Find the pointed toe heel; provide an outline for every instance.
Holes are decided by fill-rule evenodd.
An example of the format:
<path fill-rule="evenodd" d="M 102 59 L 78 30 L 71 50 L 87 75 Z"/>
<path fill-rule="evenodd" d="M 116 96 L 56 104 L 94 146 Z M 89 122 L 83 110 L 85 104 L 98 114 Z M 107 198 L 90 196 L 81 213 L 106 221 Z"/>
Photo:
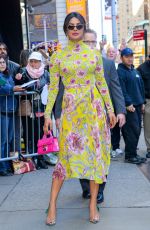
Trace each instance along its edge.
<path fill-rule="evenodd" d="M 53 220 L 49 222 L 46 222 L 46 225 L 51 226 L 57 225 L 56 224 L 56 220 Z"/>

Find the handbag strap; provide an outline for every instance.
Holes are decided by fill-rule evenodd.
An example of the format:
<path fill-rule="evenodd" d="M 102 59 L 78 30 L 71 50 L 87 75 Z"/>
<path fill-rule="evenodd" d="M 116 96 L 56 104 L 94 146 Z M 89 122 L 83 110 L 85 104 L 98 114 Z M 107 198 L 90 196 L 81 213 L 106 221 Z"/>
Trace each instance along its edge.
<path fill-rule="evenodd" d="M 53 135 L 52 130 L 51 132 L 49 129 L 48 134 L 44 134 L 42 139 L 46 139 L 48 135 L 49 136 L 52 137 Z"/>
<path fill-rule="evenodd" d="M 27 159 L 20 153 L 19 152 L 18 159 L 21 161 L 27 162 Z"/>

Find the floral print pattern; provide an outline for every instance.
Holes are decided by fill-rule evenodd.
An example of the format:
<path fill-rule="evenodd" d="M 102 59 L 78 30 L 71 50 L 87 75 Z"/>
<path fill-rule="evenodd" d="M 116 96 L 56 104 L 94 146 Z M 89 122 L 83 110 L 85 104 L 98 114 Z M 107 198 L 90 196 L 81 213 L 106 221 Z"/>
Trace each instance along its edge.
<path fill-rule="evenodd" d="M 108 89 L 103 75 L 103 71 L 101 55 L 96 50 L 92 50 L 85 44 L 81 41 L 77 43 L 70 40 L 68 46 L 63 50 L 53 54 L 50 67 L 51 77 L 51 84 L 49 88 L 49 98 L 45 113 L 45 117 L 50 117 L 51 112 L 58 92 L 59 80 L 58 76 L 61 76 L 65 89 L 63 98 L 60 133 L 60 143 L 59 161 L 56 166 L 53 173 L 53 178 L 59 177 L 63 179 L 76 178 L 83 178 L 96 181 L 95 182 L 100 184 L 106 181 L 106 176 L 108 173 L 110 161 L 110 132 L 107 121 L 106 110 L 113 111 L 112 103 L 111 102 Z"/>
<path fill-rule="evenodd" d="M 67 138 L 68 146 L 68 150 L 72 151 L 72 152 L 77 154 L 81 154 L 84 149 L 84 143 L 85 145 L 84 140 L 84 138 L 78 133 L 70 133 Z"/>

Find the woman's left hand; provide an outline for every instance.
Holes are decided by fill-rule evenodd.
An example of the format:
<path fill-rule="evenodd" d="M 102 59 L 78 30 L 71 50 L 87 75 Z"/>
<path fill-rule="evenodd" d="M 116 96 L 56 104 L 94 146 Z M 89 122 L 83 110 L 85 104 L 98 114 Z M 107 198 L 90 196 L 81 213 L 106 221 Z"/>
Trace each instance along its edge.
<path fill-rule="evenodd" d="M 112 112 L 108 112 L 108 114 L 110 122 L 110 127 L 111 129 L 114 128 L 117 122 L 117 120 L 115 114 Z"/>

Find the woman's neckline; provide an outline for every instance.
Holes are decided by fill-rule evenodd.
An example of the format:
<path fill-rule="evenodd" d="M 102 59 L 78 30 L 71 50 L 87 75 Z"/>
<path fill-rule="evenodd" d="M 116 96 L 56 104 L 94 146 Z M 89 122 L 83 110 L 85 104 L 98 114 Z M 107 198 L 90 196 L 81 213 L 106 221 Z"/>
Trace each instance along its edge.
<path fill-rule="evenodd" d="M 84 45 L 83 40 L 77 40 L 79 41 L 72 40 L 68 40 L 68 45 L 73 47 L 77 47 L 82 45 L 83 43 Z"/>

